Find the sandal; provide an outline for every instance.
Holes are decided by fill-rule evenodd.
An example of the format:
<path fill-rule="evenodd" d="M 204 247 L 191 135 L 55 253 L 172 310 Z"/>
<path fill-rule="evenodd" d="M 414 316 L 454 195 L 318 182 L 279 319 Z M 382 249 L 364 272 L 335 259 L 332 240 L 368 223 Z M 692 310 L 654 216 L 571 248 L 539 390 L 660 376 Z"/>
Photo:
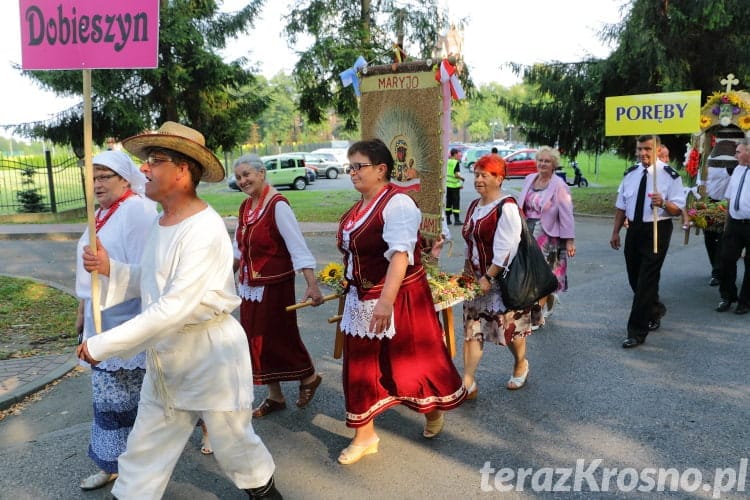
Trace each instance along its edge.
<path fill-rule="evenodd" d="M 200 451 L 202 455 L 209 455 L 213 454 L 213 452 L 209 438 L 208 434 L 207 433 L 202 436 Z"/>
<path fill-rule="evenodd" d="M 263 417 L 271 413 L 285 409 L 286 409 L 286 405 L 284 401 L 280 402 L 267 398 L 258 408 L 253 411 L 253 417 L 258 418 Z"/>
<path fill-rule="evenodd" d="M 467 389 L 467 393 L 466 400 L 473 400 L 477 398 L 478 394 L 478 387 L 476 383 L 476 381 L 474 381 L 471 386 Z"/>
<path fill-rule="evenodd" d="M 508 381 L 506 388 L 509 390 L 517 390 L 522 388 L 526 383 L 530 368 L 528 361 L 527 362 L 527 367 L 524 373 L 520 376 L 512 376 Z"/>
<path fill-rule="evenodd" d="M 436 419 L 430 420 L 425 417 L 425 423 L 423 433 L 424 438 L 431 439 L 438 435 L 442 430 L 444 426 L 445 420 L 444 416 L 444 412 L 440 412 L 440 416 Z"/>
<path fill-rule="evenodd" d="M 315 379 L 311 382 L 307 384 L 300 384 L 299 389 L 299 396 L 296 402 L 296 406 L 300 408 L 306 407 L 315 395 L 316 391 L 322 380 L 322 376 L 317 375 Z"/>
<path fill-rule="evenodd" d="M 87 491 L 97 489 L 103 487 L 110 482 L 114 480 L 118 477 L 118 473 L 108 473 L 101 470 L 96 473 L 81 480 L 80 485 L 79 485 L 81 489 Z"/>
<path fill-rule="evenodd" d="M 353 464 L 360 460 L 364 455 L 374 454 L 378 452 L 379 438 L 378 438 L 373 442 L 365 446 L 351 444 L 342 450 L 338 458 L 338 462 L 344 465 L 348 465 Z"/>

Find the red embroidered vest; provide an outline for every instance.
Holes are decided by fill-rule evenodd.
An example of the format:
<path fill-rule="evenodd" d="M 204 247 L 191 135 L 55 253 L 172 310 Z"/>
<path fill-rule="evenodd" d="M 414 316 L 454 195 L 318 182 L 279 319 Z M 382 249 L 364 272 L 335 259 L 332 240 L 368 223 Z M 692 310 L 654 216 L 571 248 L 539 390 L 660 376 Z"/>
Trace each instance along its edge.
<path fill-rule="evenodd" d="M 465 220 L 469 222 L 462 227 L 462 235 L 467 245 L 469 258 L 472 267 L 477 275 L 483 275 L 492 264 L 494 236 L 497 228 L 499 216 L 498 209 L 503 203 L 508 202 L 516 204 L 514 199 L 509 196 L 484 217 L 479 219 L 475 222 L 472 217 L 475 209 L 480 199 L 473 200 L 467 210 Z M 477 269 L 473 261 L 473 256 L 478 254 L 479 266 Z"/>
<path fill-rule="evenodd" d="M 348 267 L 350 260 L 352 261 L 353 279 L 349 281 L 349 286 L 356 286 L 360 300 L 374 299 L 379 297 L 382 290 L 389 262 L 384 256 L 389 247 L 383 237 L 384 222 L 383 211 L 389 200 L 395 195 L 404 191 L 394 185 L 389 185 L 388 189 L 374 207 L 365 221 L 350 234 L 349 249 L 344 249 L 343 244 L 343 226 L 356 206 L 347 211 L 341 218 L 337 238 L 337 246 L 344 256 L 344 267 Z M 423 272 L 421 264 L 421 239 L 418 234 L 417 243 L 414 250 L 414 264 L 407 267 L 404 281 L 416 274 Z"/>
<path fill-rule="evenodd" d="M 241 253 L 240 266 L 240 283 L 246 282 L 251 286 L 261 286 L 281 282 L 294 275 L 294 271 L 291 256 L 278 229 L 275 218 L 275 207 L 277 203 L 289 203 L 282 195 L 277 193 L 271 198 L 259 219 L 242 227 L 238 245 Z M 249 202 L 249 198 L 242 202 L 239 214 L 245 214 L 245 204 Z M 245 270 L 247 270 L 247 276 L 243 276 Z M 244 220 L 239 222 L 244 225 Z"/>

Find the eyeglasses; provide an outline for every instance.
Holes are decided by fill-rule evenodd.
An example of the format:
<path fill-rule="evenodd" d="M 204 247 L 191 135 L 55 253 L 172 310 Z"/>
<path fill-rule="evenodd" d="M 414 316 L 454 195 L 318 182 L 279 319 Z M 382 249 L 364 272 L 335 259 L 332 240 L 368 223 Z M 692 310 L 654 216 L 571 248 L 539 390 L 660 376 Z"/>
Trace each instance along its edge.
<path fill-rule="evenodd" d="M 93 179 L 94 182 L 103 182 L 107 181 L 112 178 L 119 176 L 116 174 L 104 174 L 102 175 L 94 176 Z"/>
<path fill-rule="evenodd" d="M 373 166 L 377 164 L 371 163 L 360 163 L 354 162 L 356 163 L 350 163 L 349 167 L 347 167 L 346 172 L 349 173 L 354 172 L 358 172 L 361 168 L 369 166 Z"/>
<path fill-rule="evenodd" d="M 156 157 L 152 155 L 149 155 L 146 160 L 146 163 L 150 166 L 157 166 L 163 163 L 175 161 L 171 158 Z"/>

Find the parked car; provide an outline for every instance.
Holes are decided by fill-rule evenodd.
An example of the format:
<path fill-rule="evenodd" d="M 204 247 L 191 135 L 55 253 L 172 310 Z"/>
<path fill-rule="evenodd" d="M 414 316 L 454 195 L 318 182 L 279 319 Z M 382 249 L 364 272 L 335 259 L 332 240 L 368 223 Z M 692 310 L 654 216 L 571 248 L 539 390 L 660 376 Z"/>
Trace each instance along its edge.
<path fill-rule="evenodd" d="M 522 149 L 513 152 L 504 157 L 506 164 L 506 177 L 524 177 L 532 173 L 536 173 L 537 169 L 535 157 L 537 152 L 537 149 Z"/>
<path fill-rule="evenodd" d="M 338 175 L 345 173 L 345 168 L 343 164 L 339 162 L 336 156 L 332 153 L 319 153 L 297 152 L 288 154 L 300 157 L 304 159 L 306 166 L 314 169 L 317 177 L 324 177 L 330 179 L 334 179 L 338 177 Z"/>
<path fill-rule="evenodd" d="M 265 156 L 260 158 L 266 169 L 266 179 L 268 183 L 274 186 L 286 186 L 298 190 L 304 190 L 315 178 L 315 173 L 313 169 L 305 166 L 304 159 L 286 154 Z M 239 190 L 234 175 L 231 175 L 228 180 L 228 187 L 232 189 Z"/>
<path fill-rule="evenodd" d="M 331 154 L 335 156 L 337 162 L 345 169 L 349 164 L 347 153 L 347 148 L 320 148 L 312 151 L 314 153 Z"/>
<path fill-rule="evenodd" d="M 490 153 L 490 148 L 480 147 L 477 147 L 468 149 L 464 152 L 462 157 L 461 164 L 469 170 L 473 172 L 473 166 L 476 161 L 483 156 Z"/>

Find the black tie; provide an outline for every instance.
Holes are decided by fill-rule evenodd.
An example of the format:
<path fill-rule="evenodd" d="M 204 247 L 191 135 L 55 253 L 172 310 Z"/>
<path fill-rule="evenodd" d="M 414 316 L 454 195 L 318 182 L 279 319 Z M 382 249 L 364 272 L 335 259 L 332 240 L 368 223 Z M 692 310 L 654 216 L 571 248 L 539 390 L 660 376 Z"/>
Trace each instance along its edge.
<path fill-rule="evenodd" d="M 648 169 L 644 168 L 642 174 L 643 174 L 640 182 L 635 209 L 634 217 L 634 221 L 637 225 L 643 222 L 644 208 L 646 192 L 647 182 L 647 170 Z"/>
<path fill-rule="evenodd" d="M 740 208 L 740 198 L 742 194 L 743 185 L 744 185 L 745 178 L 750 167 L 746 167 L 746 168 L 740 180 L 736 198 L 735 199 L 735 204 L 734 208 L 738 211 Z"/>

